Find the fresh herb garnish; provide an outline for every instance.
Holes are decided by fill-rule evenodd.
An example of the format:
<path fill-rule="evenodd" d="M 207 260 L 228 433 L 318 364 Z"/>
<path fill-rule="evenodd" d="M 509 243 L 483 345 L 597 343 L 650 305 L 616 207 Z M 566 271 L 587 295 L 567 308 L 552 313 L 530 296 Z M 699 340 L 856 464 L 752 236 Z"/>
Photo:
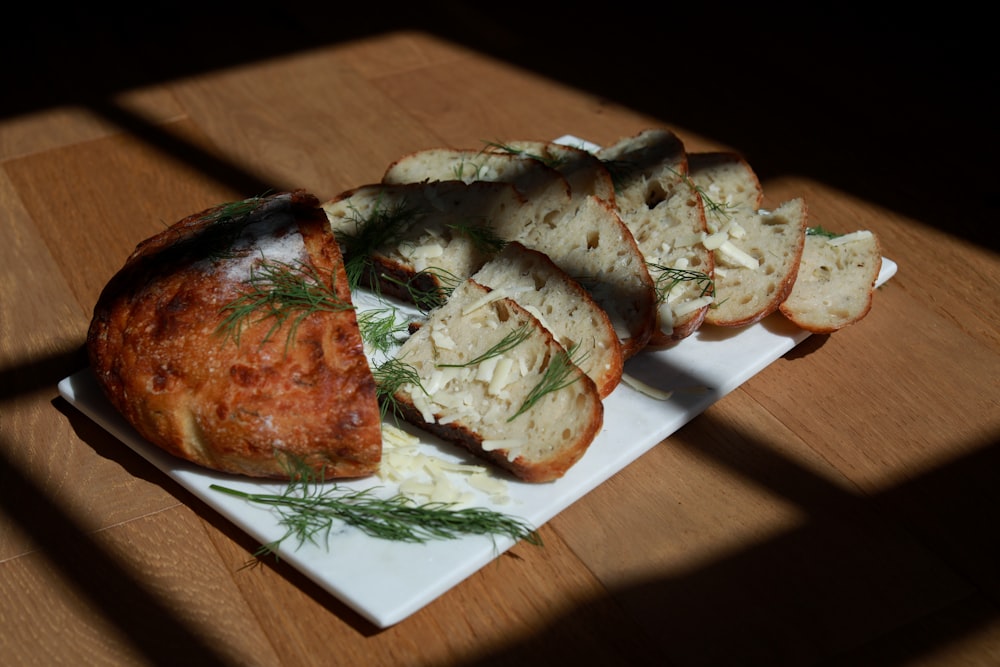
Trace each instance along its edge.
<path fill-rule="evenodd" d="M 549 156 L 541 155 L 503 143 L 497 142 L 485 142 L 487 148 L 491 148 L 508 154 L 532 159 L 542 163 L 551 168 L 557 169 L 563 164 L 564 160 L 557 156 Z"/>
<path fill-rule="evenodd" d="M 362 339 L 372 350 L 385 353 L 392 349 L 397 343 L 397 334 L 407 331 L 407 323 L 397 321 L 397 312 L 395 308 L 387 307 L 385 308 L 377 308 L 358 312 L 357 319 Z"/>
<path fill-rule="evenodd" d="M 373 256 L 378 248 L 396 243 L 410 226 L 424 214 L 417 206 L 410 206 L 404 199 L 386 207 L 377 202 L 371 213 L 366 216 L 356 209 L 352 207 L 349 220 L 354 222 L 354 233 L 337 229 L 335 236 L 343 251 L 348 283 L 352 290 L 364 285 L 377 288 L 378 282 L 374 267 Z"/>
<path fill-rule="evenodd" d="M 395 396 L 396 392 L 405 385 L 410 384 L 426 394 L 426 390 L 422 386 L 418 372 L 414 367 L 398 358 L 391 358 L 382 363 L 375 366 L 372 370 L 376 385 L 376 394 L 380 407 L 381 415 L 384 420 L 387 414 L 391 410 L 394 416 L 398 416 L 400 412 Z"/>
<path fill-rule="evenodd" d="M 397 284 L 405 291 L 410 302 L 422 311 L 426 312 L 443 304 L 454 290 L 464 279 L 440 267 L 429 267 L 412 275 L 405 281 L 386 274 L 382 274 L 382 279 L 389 283 Z"/>
<path fill-rule="evenodd" d="M 484 224 L 466 223 L 462 224 L 455 223 L 446 225 L 453 233 L 465 236 L 471 240 L 475 248 L 481 252 L 489 254 L 496 253 L 503 249 L 507 242 L 506 240 L 499 236 L 491 226 Z"/>
<path fill-rule="evenodd" d="M 562 349 L 554 356 L 545 370 L 541 379 L 530 392 L 516 413 L 507 419 L 509 423 L 533 407 L 545 395 L 562 389 L 569 386 L 575 382 L 579 376 L 574 373 L 580 360 L 575 360 L 571 357 L 579 346 L 575 345 L 568 350 Z"/>
<path fill-rule="evenodd" d="M 811 235 L 822 236 L 828 238 L 836 238 L 842 235 L 828 230 L 827 230 L 821 226 L 816 226 L 812 227 L 807 227 L 806 232 L 807 235 Z"/>
<path fill-rule="evenodd" d="M 249 277 L 244 284 L 248 287 L 238 298 L 224 306 L 222 310 L 226 315 L 217 330 L 239 345 L 241 334 L 245 326 L 270 319 L 274 321 L 261 342 L 266 343 L 286 322 L 290 322 L 286 343 L 286 349 L 293 343 L 298 326 L 307 317 L 317 312 L 338 312 L 353 308 L 350 303 L 341 299 L 333 288 L 327 285 L 314 267 L 304 263 L 291 264 L 272 260 L 265 260 L 259 265 L 251 267 Z"/>
<path fill-rule="evenodd" d="M 497 343 L 478 356 L 466 362 L 450 364 L 441 363 L 435 365 L 440 368 L 445 367 L 452 367 L 459 368 L 473 366 L 493 357 L 499 356 L 519 345 L 531 335 L 531 329 L 528 324 L 523 324 L 517 329 L 508 333 Z"/>
<path fill-rule="evenodd" d="M 388 498 L 378 497 L 372 488 L 357 491 L 347 490 L 335 483 L 327 483 L 307 471 L 295 476 L 282 493 L 248 493 L 213 483 L 209 488 L 272 508 L 279 514 L 279 522 L 287 530 L 280 538 L 260 547 L 253 555 L 258 558 L 271 554 L 279 558 L 278 550 L 285 540 L 294 537 L 300 546 L 306 543 L 319 544 L 321 539 L 328 546 L 331 530 L 340 523 L 355 527 L 372 537 L 401 542 L 424 543 L 434 539 L 455 539 L 468 535 L 507 536 L 516 541 L 523 540 L 540 547 L 542 543 L 538 532 L 521 519 L 484 508 L 472 507 L 456 507 L 454 503 L 430 502 L 418 504 L 401 493 Z"/>
<path fill-rule="evenodd" d="M 655 288 L 658 303 L 664 302 L 672 290 L 678 285 L 684 283 L 695 283 L 701 287 L 700 296 L 714 294 L 714 281 L 705 273 L 698 271 L 673 268 L 651 262 L 647 264 L 656 272 Z"/>

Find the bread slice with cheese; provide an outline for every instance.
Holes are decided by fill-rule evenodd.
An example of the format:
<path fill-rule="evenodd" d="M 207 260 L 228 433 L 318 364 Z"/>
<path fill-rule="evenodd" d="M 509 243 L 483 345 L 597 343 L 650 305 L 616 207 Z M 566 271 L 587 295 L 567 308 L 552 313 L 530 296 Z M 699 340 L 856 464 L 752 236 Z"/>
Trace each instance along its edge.
<path fill-rule="evenodd" d="M 537 159 L 506 153 L 492 153 L 467 149 L 425 149 L 402 158 L 386 169 L 385 179 L 390 185 L 403 182 L 430 183 L 451 179 L 458 174 L 471 179 L 469 184 L 485 180 L 510 183 L 527 199 L 529 215 L 506 215 L 498 219 L 495 229 L 500 237 L 508 241 L 516 241 L 546 254 L 562 269 L 585 287 L 600 306 L 605 309 L 616 329 L 626 360 L 647 346 L 656 326 L 656 289 L 641 251 L 613 203 L 594 195 L 573 198 L 563 176 Z"/>
<path fill-rule="evenodd" d="M 715 302 L 705 316 L 705 322 L 716 326 L 737 327 L 752 324 L 777 311 L 795 283 L 803 250 L 808 217 L 807 203 L 800 197 L 781 203 L 772 212 L 759 209 L 763 194 L 759 180 L 750 165 L 737 154 L 720 152 L 689 155 L 690 177 L 702 196 L 708 232 L 701 244 L 713 252 Z"/>
<path fill-rule="evenodd" d="M 711 288 L 714 269 L 713 254 L 700 243 L 707 230 L 701 198 L 688 177 L 687 155 L 682 141 L 673 133 L 665 129 L 653 128 L 619 140 L 596 153 L 611 172 L 616 186 L 616 205 L 622 219 L 633 235 L 657 287 L 658 301 L 658 323 L 650 345 L 665 345 L 689 336 L 702 324 L 712 302 Z"/>
<path fill-rule="evenodd" d="M 871 308 L 875 286 L 882 264 L 880 244 L 876 235 L 866 230 L 840 235 L 823 233 L 820 229 L 811 229 L 807 235 L 798 274 L 790 294 L 780 306 L 780 311 L 797 326 L 814 333 L 831 333 L 858 321 L 867 315 Z"/>
<path fill-rule="evenodd" d="M 509 183 L 481 181 L 466 183 L 459 181 L 441 181 L 431 183 L 369 184 L 346 191 L 321 205 L 341 246 L 352 283 L 410 302 L 425 310 L 441 302 L 454 285 L 470 276 L 504 247 L 505 239 L 497 235 L 502 220 L 528 218 L 534 215 L 524 197 Z M 503 222 L 505 230 L 511 224 Z"/>
<path fill-rule="evenodd" d="M 493 290 L 495 294 L 511 297 L 536 317 L 571 354 L 577 364 L 595 383 L 602 398 L 607 396 L 620 383 L 623 370 L 623 360 L 619 340 L 607 314 L 581 285 L 562 270 L 546 255 L 516 242 L 510 242 L 503 250 L 472 276 L 473 280 Z"/>
<path fill-rule="evenodd" d="M 417 427 L 463 447 L 527 482 L 547 482 L 560 478 L 583 456 L 603 425 L 603 403 L 594 382 L 572 361 L 568 353 L 539 321 L 515 301 L 470 279 L 457 286 L 446 302 L 428 313 L 427 321 L 402 344 L 393 362 L 411 372 L 392 394 L 396 414 Z"/>

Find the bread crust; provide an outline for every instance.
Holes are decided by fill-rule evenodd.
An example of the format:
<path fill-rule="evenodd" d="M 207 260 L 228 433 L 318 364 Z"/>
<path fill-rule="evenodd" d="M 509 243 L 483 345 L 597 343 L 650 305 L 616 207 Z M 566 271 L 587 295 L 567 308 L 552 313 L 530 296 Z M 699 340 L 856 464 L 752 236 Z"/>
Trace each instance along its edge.
<path fill-rule="evenodd" d="M 91 365 L 107 398 L 143 438 L 175 456 L 218 471 L 256 477 L 288 479 L 305 469 L 325 478 L 359 477 L 376 473 L 381 456 L 381 422 L 375 383 L 365 354 L 338 245 L 314 196 L 298 191 L 240 202 L 246 210 L 226 204 L 189 216 L 140 244 L 98 298 L 86 343 Z M 324 304 L 339 302 L 348 306 L 293 316 L 282 323 L 261 310 L 242 320 L 239 328 L 227 330 L 224 323 L 231 305 L 250 290 L 250 265 L 259 277 L 266 266 L 304 271 L 300 277 L 317 280 L 333 292 Z"/>

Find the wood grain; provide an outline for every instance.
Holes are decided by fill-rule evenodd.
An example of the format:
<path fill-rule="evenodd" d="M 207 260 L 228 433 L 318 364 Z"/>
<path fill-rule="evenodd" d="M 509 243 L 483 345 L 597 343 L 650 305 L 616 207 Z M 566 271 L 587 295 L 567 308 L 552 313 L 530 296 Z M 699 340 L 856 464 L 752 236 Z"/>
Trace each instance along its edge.
<path fill-rule="evenodd" d="M 380 631 L 282 561 L 244 568 L 258 545 L 58 397 L 56 382 L 86 364 L 82 348 L 94 300 L 138 242 L 189 213 L 271 189 L 305 188 L 324 198 L 379 178 L 392 159 L 431 146 L 478 147 L 485 141 L 577 135 L 602 144 L 656 125 L 676 131 L 690 150 L 748 147 L 751 164 L 767 136 L 737 144 L 725 125 L 710 133 L 678 122 L 685 95 L 672 99 L 650 78 L 648 106 L 628 105 L 639 91 L 579 86 L 474 48 L 421 27 L 303 42 L 299 48 L 198 68 L 193 52 L 180 68 L 150 39 L 108 45 L 108 60 L 131 58 L 123 73 L 151 73 L 143 82 L 0 116 L 0 558 L 0 661 L 6 664 L 428 665 L 642 664 L 699 665 L 994 665 L 1000 657 L 1000 552 L 995 529 L 1000 503 L 1000 264 L 996 252 L 910 209 L 903 211 L 815 177 L 795 154 L 769 155 L 763 181 L 768 204 L 803 195 L 815 222 L 840 231 L 873 229 L 900 272 L 876 294 L 872 312 L 862 322 L 829 336 L 812 336 L 541 528 L 545 546 L 518 545 L 400 624 Z M 300 14 L 273 25 L 276 36 L 293 26 L 327 27 Z M 487 40 L 488 22 L 473 32 L 492 44 L 513 37 L 502 25 Z M 463 17 L 486 21 L 482 12 L 462 7 Z"/>

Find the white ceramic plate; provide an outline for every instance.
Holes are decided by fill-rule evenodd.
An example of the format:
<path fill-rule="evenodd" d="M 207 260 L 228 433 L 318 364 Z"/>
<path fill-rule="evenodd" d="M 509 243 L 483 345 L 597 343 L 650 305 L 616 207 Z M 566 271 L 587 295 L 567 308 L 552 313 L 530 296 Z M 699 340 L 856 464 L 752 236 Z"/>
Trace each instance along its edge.
<path fill-rule="evenodd" d="M 538 528 L 809 336 L 778 314 L 749 327 L 726 332 L 707 326 L 669 350 L 646 351 L 627 362 L 626 373 L 656 388 L 675 392 L 669 400 L 656 400 L 623 384 L 605 399 L 604 427 L 581 460 L 560 479 L 548 484 L 527 484 L 505 477 L 509 500 L 499 503 L 482 493 L 475 504 L 518 517 Z M 298 545 L 293 539 L 285 540 L 279 556 L 376 626 L 385 629 L 422 608 L 514 545 L 508 538 L 470 537 L 416 544 L 387 541 L 370 537 L 353 528 L 343 527 L 334 531 L 326 543 Z M 59 392 L 67 401 L 263 545 L 282 538 L 286 531 L 272 511 L 210 488 L 213 483 L 252 493 L 281 493 L 285 484 L 219 474 L 174 458 L 141 438 L 106 401 L 89 368 L 60 381 Z M 476 462 L 467 455 L 427 435 L 421 435 L 420 451 L 453 462 Z M 341 487 L 354 490 L 379 486 L 379 492 L 394 493 L 392 485 L 377 479 L 342 482 Z M 897 266 L 892 260 L 883 259 L 878 286 L 894 276 Z M 574 137 L 562 137 L 559 141 L 574 142 Z"/>

